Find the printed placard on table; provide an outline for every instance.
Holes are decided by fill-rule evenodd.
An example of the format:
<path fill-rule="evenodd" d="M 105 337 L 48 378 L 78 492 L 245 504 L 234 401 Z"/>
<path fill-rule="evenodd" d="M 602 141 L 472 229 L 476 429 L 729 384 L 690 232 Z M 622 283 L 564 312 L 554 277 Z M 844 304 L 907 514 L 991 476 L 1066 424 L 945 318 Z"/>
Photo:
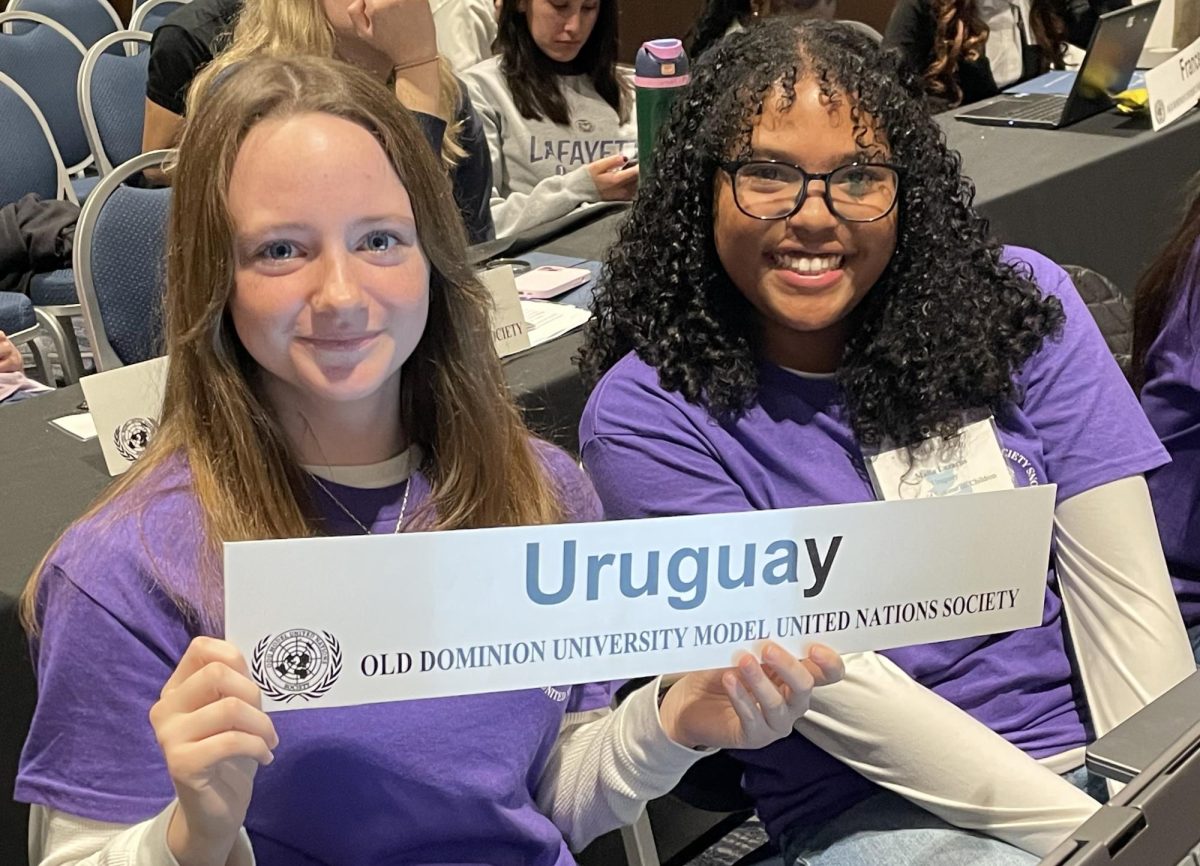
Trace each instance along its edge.
<path fill-rule="evenodd" d="M 493 302 L 491 324 L 494 344 L 498 355 L 502 358 L 530 347 L 529 329 L 524 317 L 512 267 L 507 265 L 479 272 L 477 276 L 491 294 Z"/>
<path fill-rule="evenodd" d="M 84 377 L 80 381 L 95 427 L 109 474 L 115 476 L 122 474 L 142 455 L 155 433 L 161 413 L 168 363 L 166 356 Z"/>
<path fill-rule="evenodd" d="M 244 653 L 272 711 L 533 688 L 727 666 L 741 649 L 753 650 L 769 638 L 800 655 L 814 641 L 847 653 L 1029 628 L 1041 621 L 1056 487 L 1046 485 L 966 496 L 583 524 L 232 543 L 225 546 L 226 636 Z"/>
<path fill-rule="evenodd" d="M 1146 82 L 1153 129 L 1157 131 L 1181 117 L 1194 107 L 1200 99 L 1200 38 L 1187 47 L 1153 69 L 1146 72 Z"/>

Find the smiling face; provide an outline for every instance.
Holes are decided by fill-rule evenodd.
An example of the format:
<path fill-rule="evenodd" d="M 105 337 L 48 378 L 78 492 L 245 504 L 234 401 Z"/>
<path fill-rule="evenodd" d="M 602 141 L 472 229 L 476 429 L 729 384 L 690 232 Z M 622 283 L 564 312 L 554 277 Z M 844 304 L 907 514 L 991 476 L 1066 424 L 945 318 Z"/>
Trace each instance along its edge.
<path fill-rule="evenodd" d="M 840 361 L 846 338 L 846 318 L 870 291 L 885 270 L 896 247 L 898 207 L 874 223 L 848 223 L 831 213 L 823 197 L 824 181 L 809 181 L 808 195 L 798 211 L 786 219 L 760 221 L 746 215 L 736 206 L 730 175 L 719 170 L 715 189 L 714 238 L 717 253 L 729 278 L 758 312 L 764 357 L 778 365 L 811 372 L 833 372 Z M 784 109 L 775 94 L 768 98 L 752 130 L 750 159 L 774 159 L 798 165 L 810 173 L 823 173 L 853 162 L 886 162 L 890 152 L 870 131 L 858 144 L 849 106 L 844 98 L 831 103 L 812 80 L 797 83 L 794 102 Z"/>
<path fill-rule="evenodd" d="M 398 404 L 400 371 L 422 336 L 428 314 L 430 269 L 420 244 L 410 198 L 383 149 L 369 131 L 354 123 L 331 115 L 310 113 L 262 121 L 247 134 L 235 161 L 227 194 L 235 246 L 235 288 L 228 306 L 239 340 L 265 373 L 266 392 L 276 407 L 294 406 L 307 416 L 336 417 L 336 413 L 365 409 L 393 415 Z"/>
<path fill-rule="evenodd" d="M 594 29 L 599 13 L 600 0 L 523 0 L 519 8 L 525 15 L 530 34 L 540 50 L 552 60 L 565 63 L 573 61 L 578 55 Z"/>

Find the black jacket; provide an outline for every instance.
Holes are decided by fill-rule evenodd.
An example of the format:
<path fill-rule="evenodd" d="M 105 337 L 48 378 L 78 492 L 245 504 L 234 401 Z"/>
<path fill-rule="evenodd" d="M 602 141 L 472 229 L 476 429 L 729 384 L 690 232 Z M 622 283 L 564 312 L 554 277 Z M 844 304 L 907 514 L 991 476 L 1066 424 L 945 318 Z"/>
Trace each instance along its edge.
<path fill-rule="evenodd" d="M 32 274 L 71 267 L 73 238 L 80 207 L 70 202 L 55 200 L 44 200 L 32 192 L 16 202 L 0 207 L 0 291 L 27 293 Z"/>

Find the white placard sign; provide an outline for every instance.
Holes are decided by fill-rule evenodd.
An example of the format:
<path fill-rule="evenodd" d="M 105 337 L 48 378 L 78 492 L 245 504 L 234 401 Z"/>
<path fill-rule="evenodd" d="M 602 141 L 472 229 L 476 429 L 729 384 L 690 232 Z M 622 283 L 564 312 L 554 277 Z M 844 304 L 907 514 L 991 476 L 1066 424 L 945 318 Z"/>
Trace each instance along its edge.
<path fill-rule="evenodd" d="M 123 474 L 144 451 L 156 429 L 161 412 L 168 362 L 166 356 L 85 377 L 80 382 L 94 423 L 108 471 L 113 476 Z"/>
<path fill-rule="evenodd" d="M 1041 621 L 1055 496 L 1053 484 L 1014 490 L 942 498 L 583 524 L 235 543 L 225 545 L 226 637 L 244 653 L 272 711 L 533 688 L 727 666 L 738 650 L 771 638 L 799 655 L 814 640 L 846 652 L 945 640 L 1033 626 Z"/>
<path fill-rule="evenodd" d="M 511 266 L 503 266 L 479 272 L 477 276 L 491 294 L 493 301 L 491 320 L 494 344 L 498 355 L 502 358 L 530 347 L 529 329 L 524 317 L 513 271 Z"/>
<path fill-rule="evenodd" d="M 1145 75 L 1153 129 L 1157 131 L 1185 114 L 1200 101 L 1200 38 L 1190 45 L 1153 69 L 1147 71 Z"/>

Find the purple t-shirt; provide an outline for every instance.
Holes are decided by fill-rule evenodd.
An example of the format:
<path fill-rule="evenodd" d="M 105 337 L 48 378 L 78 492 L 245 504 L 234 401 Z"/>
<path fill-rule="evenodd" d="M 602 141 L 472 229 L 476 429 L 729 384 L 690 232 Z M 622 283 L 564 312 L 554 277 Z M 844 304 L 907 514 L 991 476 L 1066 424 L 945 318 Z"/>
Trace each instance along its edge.
<path fill-rule="evenodd" d="M 1200 245 L 1198 241 L 1183 272 L 1174 303 L 1165 315 L 1160 332 L 1147 351 L 1141 403 L 1149 419 L 1172 458 L 1172 463 L 1147 474 L 1161 540 L 1187 627 L 1200 625 L 1200 351 Z"/>
<path fill-rule="evenodd" d="M 258 770 L 246 824 L 260 866 L 292 866 L 397 863 L 562 865 L 575 863 L 558 828 L 534 804 L 536 787 L 565 715 L 609 706 L 612 684 L 599 683 L 481 695 L 282 713 L 272 716 L 280 741 L 273 764 Z M 49 562 L 40 594 L 44 631 L 33 649 L 39 684 L 39 700 L 19 768 L 15 798 L 101 821 L 134 823 L 154 816 L 170 802 L 174 792 L 146 715 L 198 629 L 184 622 L 154 575 L 194 598 L 189 582 L 197 559 L 198 508 L 182 460 L 161 471 L 144 506 L 131 511 L 118 500 L 94 518 L 72 528 Z M 601 510 L 592 487 L 573 460 L 555 448 L 539 445 L 539 453 L 559 488 L 570 522 L 597 520 Z M 323 482 L 344 504 L 376 533 L 389 533 L 395 528 L 405 484 L 369 491 Z M 313 496 L 331 534 L 354 535 L 362 531 L 315 487 Z M 428 480 L 415 474 L 408 514 L 429 496 Z"/>
<path fill-rule="evenodd" d="M 594 392 L 583 414 L 580 437 L 583 459 L 610 518 L 741 511 L 867 501 L 876 498 L 833 380 L 804 378 L 764 363 L 758 399 L 737 420 L 717 421 L 703 409 L 660 385 L 657 372 L 631 353 L 610 370 Z M 1038 253 L 1011 249 L 1006 257 L 1027 261 L 1042 289 L 1061 298 L 1067 319 L 1061 340 L 1048 340 L 1020 375 L 1026 397 L 996 418 L 1002 446 L 1018 486 L 1057 482 L 1059 501 L 1100 485 L 1150 469 L 1164 462 L 1164 453 L 1092 319 L 1065 272 Z M 885 654 L 919 682 L 949 700 L 1036 758 L 1084 745 L 1086 736 L 1064 641 L 1062 605 L 1051 564 L 1041 626 L 1011 633 L 888 650 Z M 746 767 L 744 783 L 774 838 L 793 824 L 825 821 L 872 794 L 875 786 L 797 734 L 761 750 L 736 753 Z"/>

